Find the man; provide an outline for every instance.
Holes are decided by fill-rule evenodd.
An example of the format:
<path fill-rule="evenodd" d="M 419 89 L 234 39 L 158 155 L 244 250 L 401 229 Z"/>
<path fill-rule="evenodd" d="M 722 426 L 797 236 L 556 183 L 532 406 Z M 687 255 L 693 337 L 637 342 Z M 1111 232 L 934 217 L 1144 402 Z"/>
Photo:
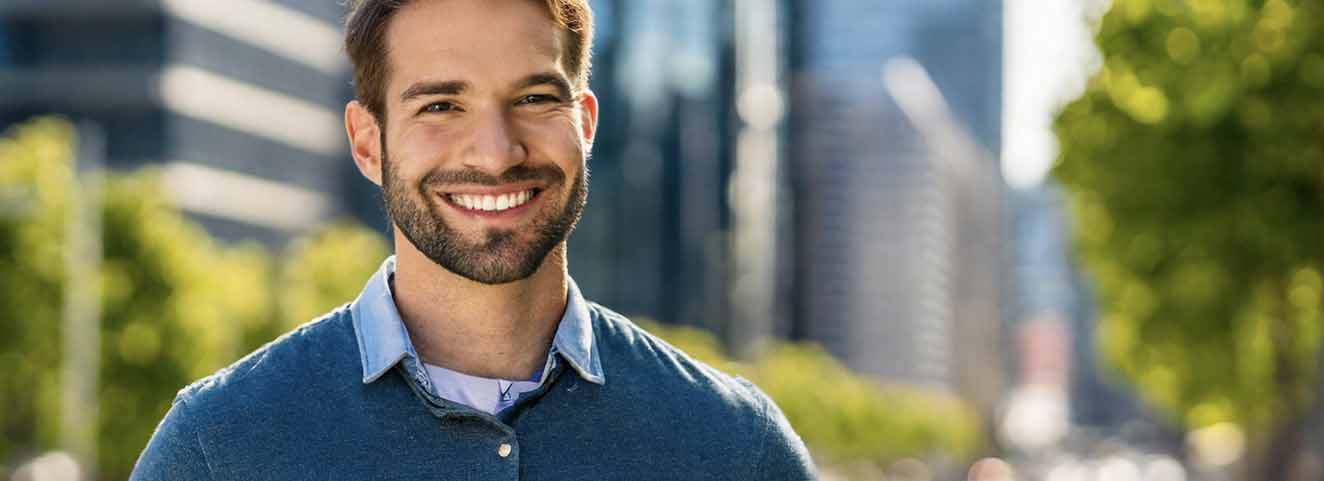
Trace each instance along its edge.
<path fill-rule="evenodd" d="M 598 103 L 587 85 L 592 24 L 587 0 L 364 0 L 351 7 L 345 44 L 354 66 L 356 100 L 347 105 L 345 119 L 353 157 L 360 171 L 383 190 L 397 254 L 386 260 L 356 300 L 278 339 L 231 366 L 182 390 L 138 461 L 133 480 L 442 479 L 630 480 L 759 479 L 800 480 L 814 477 L 807 452 L 778 409 L 755 387 L 702 364 L 637 328 L 624 317 L 584 300 L 567 273 L 566 239 L 578 219 L 587 195 L 586 163 L 596 128 Z"/>

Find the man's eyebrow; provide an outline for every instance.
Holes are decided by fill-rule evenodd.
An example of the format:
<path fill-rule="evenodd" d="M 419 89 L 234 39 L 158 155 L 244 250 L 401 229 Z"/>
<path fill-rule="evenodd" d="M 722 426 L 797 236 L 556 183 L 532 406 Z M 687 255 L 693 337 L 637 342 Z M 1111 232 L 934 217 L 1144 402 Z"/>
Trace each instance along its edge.
<path fill-rule="evenodd" d="M 401 101 L 406 102 L 410 100 L 421 96 L 436 95 L 459 95 L 469 88 L 468 82 L 457 80 L 449 81 L 426 81 L 413 84 L 401 94 Z"/>
<path fill-rule="evenodd" d="M 565 78 L 561 75 L 548 72 L 529 75 L 516 84 L 516 89 L 520 90 L 543 85 L 550 86 L 556 89 L 561 97 L 568 100 L 571 94 L 571 89 L 569 84 Z"/>

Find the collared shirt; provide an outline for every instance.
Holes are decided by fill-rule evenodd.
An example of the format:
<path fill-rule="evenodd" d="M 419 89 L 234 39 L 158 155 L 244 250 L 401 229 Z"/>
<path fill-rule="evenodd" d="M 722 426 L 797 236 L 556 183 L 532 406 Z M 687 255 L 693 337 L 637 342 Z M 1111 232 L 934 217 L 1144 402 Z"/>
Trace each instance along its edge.
<path fill-rule="evenodd" d="M 131 481 L 198 480 L 462 480 L 687 480 L 798 481 L 814 479 L 813 466 L 806 448 L 776 404 L 746 379 L 730 376 L 694 359 L 603 306 L 583 301 L 585 326 L 561 325 L 553 343 L 559 348 L 539 387 L 495 415 L 442 398 L 422 384 L 431 384 L 402 336 L 380 336 L 398 342 L 397 349 L 385 349 L 392 341 L 365 343 L 371 326 L 392 303 L 372 300 L 388 293 L 383 277 L 374 279 L 358 299 L 292 331 L 229 366 L 182 389 L 136 463 Z"/>
<path fill-rule="evenodd" d="M 444 399 L 459 403 L 490 414 L 495 414 L 513 405 L 520 396 L 538 389 L 560 355 L 586 379 L 599 384 L 604 383 L 600 362 L 595 356 L 592 328 L 586 303 L 573 279 L 567 279 L 568 289 L 566 306 L 542 369 L 534 373 L 527 379 L 511 380 L 477 377 L 422 362 L 416 351 L 394 302 L 391 281 L 395 271 L 395 256 L 386 259 L 368 282 L 358 301 L 354 305 L 354 317 L 364 375 L 363 383 L 371 383 L 397 364 L 401 364 L 423 388 Z"/>

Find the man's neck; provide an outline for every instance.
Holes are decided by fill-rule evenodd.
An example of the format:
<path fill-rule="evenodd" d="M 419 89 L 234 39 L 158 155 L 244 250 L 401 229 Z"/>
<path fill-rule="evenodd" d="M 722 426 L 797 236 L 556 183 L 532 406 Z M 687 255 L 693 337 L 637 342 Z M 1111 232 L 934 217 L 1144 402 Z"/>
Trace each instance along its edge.
<path fill-rule="evenodd" d="M 567 291 L 565 244 L 560 244 L 546 258 L 536 273 L 526 279 L 499 285 L 482 284 L 459 276 L 438 265 L 420 252 L 397 231 L 395 235 L 396 267 L 393 284 L 393 297 L 416 350 L 424 362 L 473 376 L 504 379 L 526 379 L 542 367 L 566 305 Z"/>

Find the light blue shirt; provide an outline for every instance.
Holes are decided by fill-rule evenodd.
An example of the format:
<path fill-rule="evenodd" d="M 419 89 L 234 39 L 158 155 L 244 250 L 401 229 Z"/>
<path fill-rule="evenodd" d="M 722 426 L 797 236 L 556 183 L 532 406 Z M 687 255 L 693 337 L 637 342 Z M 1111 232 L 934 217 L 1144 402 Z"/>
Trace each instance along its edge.
<path fill-rule="evenodd" d="M 573 280 L 568 279 L 568 293 L 565 311 L 558 326 L 544 366 L 528 379 L 513 380 L 495 379 L 472 376 L 422 362 L 415 349 L 393 299 L 390 281 L 395 271 L 395 256 L 387 258 L 369 281 L 359 299 L 352 307 L 363 372 L 363 384 L 372 383 L 399 362 L 421 387 L 444 399 L 491 414 L 495 414 L 514 404 L 522 394 L 538 389 L 559 360 L 563 359 L 585 379 L 596 384 L 604 384 L 600 359 L 594 348 L 592 326 L 587 304 Z"/>

